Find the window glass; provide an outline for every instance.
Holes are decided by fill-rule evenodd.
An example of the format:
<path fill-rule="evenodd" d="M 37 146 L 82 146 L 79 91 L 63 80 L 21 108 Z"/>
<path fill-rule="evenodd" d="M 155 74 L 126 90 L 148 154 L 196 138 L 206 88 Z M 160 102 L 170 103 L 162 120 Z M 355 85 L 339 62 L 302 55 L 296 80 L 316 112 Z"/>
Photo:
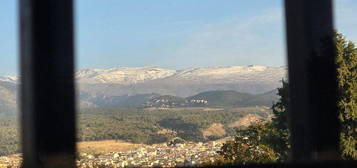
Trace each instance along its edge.
<path fill-rule="evenodd" d="M 18 50 L 17 43 L 18 45 L 17 12 L 17 1 L 11 0 L 4 0 L 0 2 L 0 56 L 0 125 L 0 165 L 4 164 L 11 166 L 17 165 L 21 162 L 20 151 L 19 122 L 18 124 L 18 100 L 17 96 L 18 92 L 18 69 L 17 65 L 18 61 Z"/>
<path fill-rule="evenodd" d="M 93 166 L 142 166 L 146 167 L 165 166 L 217 165 L 231 163 L 262 163 L 286 161 L 289 153 L 288 128 L 276 126 L 287 122 L 283 115 L 288 105 L 280 102 L 285 102 L 288 83 L 286 75 L 283 5 L 283 0 L 264 0 L 242 1 L 229 0 L 221 1 L 208 0 L 204 1 L 167 1 L 163 0 L 149 1 L 117 1 L 77 0 L 75 12 L 77 68 L 76 72 L 78 120 L 77 125 L 78 155 L 77 162 L 80 167 Z M 18 76 L 17 63 L 18 49 L 17 6 L 16 1 L 4 0 L 0 2 L 0 54 L 0 164 L 16 168 L 21 162 L 18 115 Z M 334 2 L 336 31 L 341 34 L 337 39 L 342 49 L 349 52 L 339 52 L 339 70 L 340 94 L 339 101 L 348 100 L 353 104 L 356 99 L 350 90 L 356 89 L 349 84 L 354 82 L 356 55 L 354 45 L 346 45 L 357 41 L 357 35 L 354 29 L 355 18 L 353 12 L 357 5 L 353 0 L 339 0 Z M 356 159 L 356 150 L 349 145 L 356 141 L 354 118 L 342 121 L 341 144 L 342 158 L 347 159 Z M 339 105 L 339 114 L 347 118 L 349 107 Z M 345 73 L 346 67 L 350 73 Z"/>
<path fill-rule="evenodd" d="M 282 1 L 259 0 L 253 1 L 237 1 L 233 0 L 219 1 L 109 1 L 104 2 L 92 0 L 80 0 L 76 3 L 77 66 L 76 76 L 79 113 L 78 130 L 79 163 L 83 165 L 88 164 L 106 164 L 108 159 L 113 161 L 112 165 L 153 166 L 160 166 L 217 164 L 231 162 L 254 162 L 263 163 L 286 159 L 279 155 L 285 151 L 276 151 L 268 144 L 263 143 L 270 135 L 268 127 L 273 114 L 271 109 L 272 103 L 278 101 L 277 88 L 282 86 L 282 79 L 286 78 L 283 7 Z M 219 151 L 226 152 L 226 150 L 242 151 L 235 158 L 222 159 L 230 153 L 216 153 Z M 255 134 L 254 130 L 263 131 L 262 135 Z M 240 144 L 239 148 L 231 148 L 232 144 Z M 262 140 L 258 140 L 260 135 Z"/>

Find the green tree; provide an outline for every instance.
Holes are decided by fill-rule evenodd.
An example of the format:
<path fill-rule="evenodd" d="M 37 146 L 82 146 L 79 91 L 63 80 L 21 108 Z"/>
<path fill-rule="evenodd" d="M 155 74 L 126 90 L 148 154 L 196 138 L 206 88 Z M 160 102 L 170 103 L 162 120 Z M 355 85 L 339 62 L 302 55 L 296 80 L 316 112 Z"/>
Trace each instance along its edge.
<path fill-rule="evenodd" d="M 264 163 L 278 161 L 283 161 L 287 159 L 288 153 L 290 147 L 288 139 L 289 139 L 289 132 L 287 122 L 288 96 L 288 83 L 283 80 L 282 83 L 282 87 L 278 89 L 278 94 L 280 98 L 272 107 L 273 117 L 271 122 L 262 121 L 250 126 L 246 129 L 238 130 L 236 135 L 233 141 L 228 141 L 224 144 L 219 152 L 221 157 L 218 164 L 226 163 L 230 164 L 235 163 L 244 163 L 251 162 Z"/>
<path fill-rule="evenodd" d="M 337 51 L 336 63 L 337 67 L 338 91 L 338 103 L 337 101 L 339 115 L 339 119 L 341 123 L 340 146 L 342 158 L 347 159 L 357 159 L 357 151 L 356 147 L 357 139 L 357 100 L 357 51 L 356 47 L 354 43 L 345 39 L 345 37 L 341 34 L 336 33 L 335 39 L 336 43 Z"/>
<path fill-rule="evenodd" d="M 279 161 L 284 161 L 288 158 L 288 154 L 290 150 L 290 144 L 289 142 L 290 134 L 288 126 L 287 118 L 289 101 L 289 86 L 287 81 L 283 80 L 282 81 L 282 87 L 278 89 L 278 93 L 277 93 L 280 98 L 277 102 L 273 104 L 272 108 L 273 114 L 274 115 L 270 124 L 270 129 L 269 136 L 267 136 L 269 140 L 270 141 L 266 141 L 279 155 Z"/>
<path fill-rule="evenodd" d="M 272 106 L 273 114 L 272 122 L 248 127 L 245 131 L 238 131 L 234 141 L 229 141 L 224 145 L 219 153 L 221 154 L 220 159 L 222 163 L 222 157 L 225 162 L 230 163 L 237 161 L 243 162 L 252 161 L 258 162 L 275 161 L 273 160 L 283 161 L 287 159 L 290 147 L 289 140 L 290 135 L 287 120 L 287 115 L 289 100 L 288 83 L 282 80 L 282 88 L 278 88 L 279 101 Z M 336 60 L 338 87 L 338 98 L 337 102 L 339 118 L 341 123 L 340 142 L 341 158 L 349 160 L 353 160 L 357 159 L 357 102 L 357 50 L 354 43 L 346 40 L 342 34 L 336 33 L 335 37 L 337 52 Z M 256 155 L 256 153 L 249 152 L 250 148 L 245 149 L 247 143 L 257 147 L 263 145 L 269 149 L 271 153 L 274 153 L 274 157 L 270 157 L 262 156 L 262 158 L 258 159 L 254 157 L 249 158 L 249 155 Z M 243 139 L 243 137 L 247 137 L 248 135 L 249 139 Z M 258 129 L 262 131 L 257 131 Z"/>
<path fill-rule="evenodd" d="M 242 163 L 244 164 L 248 162 L 252 162 L 265 163 L 275 161 L 279 159 L 279 154 L 274 151 L 266 142 L 268 140 L 270 129 L 269 124 L 262 122 L 258 123 L 260 124 L 253 125 L 248 127 L 248 129 L 238 131 L 233 141 L 228 141 L 223 145 L 221 149 L 218 153 L 223 157 L 226 163 L 232 163 L 230 164 L 238 163 Z"/>

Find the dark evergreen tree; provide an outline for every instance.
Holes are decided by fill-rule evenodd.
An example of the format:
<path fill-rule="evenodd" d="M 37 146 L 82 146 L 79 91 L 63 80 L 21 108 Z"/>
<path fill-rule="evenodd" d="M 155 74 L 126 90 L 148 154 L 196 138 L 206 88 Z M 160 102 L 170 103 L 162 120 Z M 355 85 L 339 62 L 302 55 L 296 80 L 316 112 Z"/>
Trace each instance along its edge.
<path fill-rule="evenodd" d="M 274 161 L 275 157 L 268 157 L 277 155 L 279 161 L 283 161 L 287 159 L 290 147 L 289 140 L 290 135 L 287 121 L 287 117 L 289 102 L 289 98 L 288 83 L 283 80 L 282 83 L 282 88 L 278 88 L 279 101 L 272 106 L 274 116 L 271 122 L 269 123 L 254 125 L 249 127 L 243 131 L 238 131 L 234 141 L 230 141 L 225 144 L 224 145 L 219 153 L 221 154 L 220 161 L 230 163 L 234 162 L 238 158 L 245 158 L 243 159 L 238 159 L 238 161 L 266 162 L 268 158 Z M 341 123 L 340 142 L 341 158 L 349 160 L 357 160 L 357 77 L 357 49 L 354 43 L 346 40 L 344 36 L 341 34 L 336 33 L 335 37 L 337 52 L 336 60 L 338 87 L 338 98 L 337 102 L 339 118 Z M 241 152 L 241 151 L 250 149 L 238 143 L 252 144 L 250 146 L 256 146 L 263 145 L 269 149 L 273 149 L 273 151 L 268 150 L 272 155 L 264 155 L 263 158 L 258 159 L 254 157 L 249 159 L 246 154 Z M 248 152 L 251 156 L 255 153 Z M 258 131 L 258 130 L 263 130 L 266 132 Z"/>
<path fill-rule="evenodd" d="M 337 101 L 339 115 L 339 119 L 341 123 L 340 145 L 342 158 L 347 159 L 357 159 L 357 95 L 357 49 L 354 43 L 350 41 L 347 41 L 343 35 L 336 33 L 336 39 L 337 55 L 336 62 L 337 66 L 338 92 L 338 103 Z"/>
<path fill-rule="evenodd" d="M 284 161 L 288 158 L 288 154 L 290 149 L 290 142 L 289 144 L 290 133 L 288 127 L 287 116 L 288 112 L 289 98 L 289 86 L 287 82 L 283 80 L 282 81 L 282 87 L 278 89 L 278 94 L 280 98 L 274 105 L 273 103 L 272 109 L 274 116 L 272 119 L 271 125 L 271 129 L 270 142 L 269 140 L 270 145 L 275 151 L 279 153 L 280 158 L 279 159 L 280 161 Z"/>
<path fill-rule="evenodd" d="M 273 117 L 271 122 L 262 121 L 257 124 L 249 126 L 248 129 L 238 130 L 234 140 L 226 142 L 218 153 L 222 156 L 219 160 L 219 163 L 212 163 L 215 164 L 227 164 L 242 163 L 253 162 L 264 163 L 276 161 L 280 161 L 281 162 L 286 160 L 288 156 L 290 145 L 288 140 L 290 135 L 289 133 L 287 121 L 288 99 L 288 83 L 283 80 L 282 83 L 282 87 L 278 89 L 278 94 L 280 98 L 277 102 L 273 104 L 272 109 L 273 113 Z"/>

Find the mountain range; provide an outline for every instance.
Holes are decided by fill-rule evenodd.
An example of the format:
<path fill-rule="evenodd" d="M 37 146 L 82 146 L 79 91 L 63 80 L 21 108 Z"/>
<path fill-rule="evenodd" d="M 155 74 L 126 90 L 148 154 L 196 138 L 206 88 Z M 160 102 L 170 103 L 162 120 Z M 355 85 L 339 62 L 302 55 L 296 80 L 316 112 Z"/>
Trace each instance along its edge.
<path fill-rule="evenodd" d="M 181 97 L 188 97 L 196 95 L 203 92 L 219 90 L 233 91 L 255 95 L 260 95 L 267 92 L 271 92 L 281 85 L 281 80 L 286 77 L 287 67 L 276 67 L 253 65 L 249 66 L 210 67 L 179 70 L 165 69 L 157 67 L 121 67 L 106 69 L 83 69 L 76 72 L 77 92 L 79 99 L 79 103 L 81 107 L 123 106 L 127 105 L 144 103 L 160 95 L 169 95 Z M 17 91 L 18 78 L 14 76 L 8 76 L 6 77 L 0 77 L 0 113 L 3 111 L 12 111 L 16 107 L 17 101 L 16 97 Z M 251 99 L 252 105 L 255 99 Z"/>

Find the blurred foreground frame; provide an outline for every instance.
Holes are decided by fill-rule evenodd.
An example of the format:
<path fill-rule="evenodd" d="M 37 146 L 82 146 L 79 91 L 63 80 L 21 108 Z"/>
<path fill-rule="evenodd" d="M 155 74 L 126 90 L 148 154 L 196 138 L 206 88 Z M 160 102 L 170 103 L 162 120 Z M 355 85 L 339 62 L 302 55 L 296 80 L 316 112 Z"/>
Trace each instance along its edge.
<path fill-rule="evenodd" d="M 75 145 L 76 139 L 74 75 L 74 49 L 73 0 L 19 0 L 20 33 L 21 81 L 21 118 L 23 162 L 22 168 L 75 168 L 76 150 Z M 285 0 L 285 10 L 286 26 L 291 108 L 289 116 L 292 133 L 292 153 L 290 163 L 235 165 L 239 167 L 336 167 L 353 167 L 357 162 L 344 162 L 339 160 L 339 141 L 338 137 L 339 129 L 336 104 L 337 94 L 336 68 L 334 62 L 336 51 L 333 37 L 332 0 Z"/>
<path fill-rule="evenodd" d="M 75 107 L 74 74 L 74 57 L 73 0 L 19 0 L 20 32 L 21 75 L 21 109 L 23 165 L 24 168 L 75 168 L 75 138 L 76 134 L 75 130 Z"/>

